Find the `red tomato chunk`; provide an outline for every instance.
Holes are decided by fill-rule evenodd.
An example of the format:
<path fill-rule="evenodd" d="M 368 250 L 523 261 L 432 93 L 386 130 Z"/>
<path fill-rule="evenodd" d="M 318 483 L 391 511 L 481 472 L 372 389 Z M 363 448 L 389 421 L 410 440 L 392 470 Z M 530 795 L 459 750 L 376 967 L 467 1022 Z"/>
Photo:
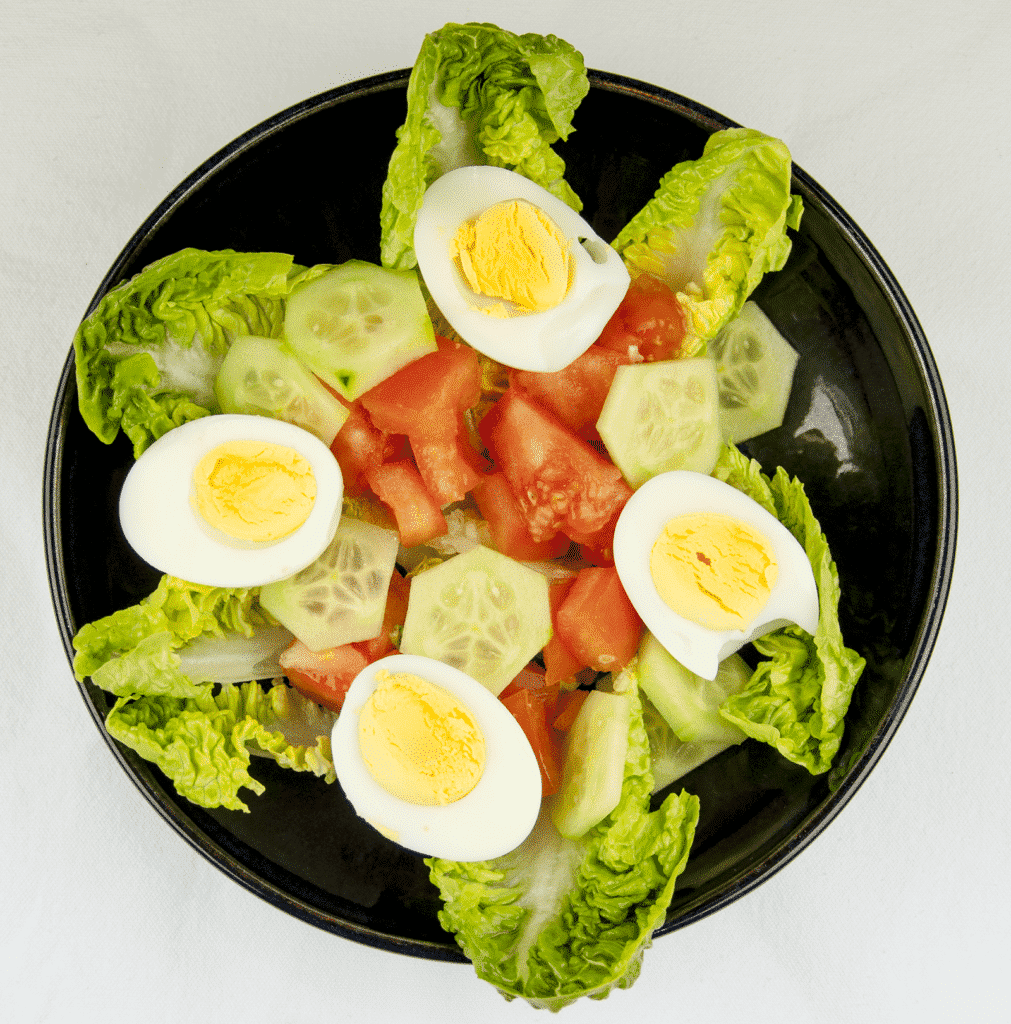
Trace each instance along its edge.
<path fill-rule="evenodd" d="M 548 540 L 560 531 L 585 543 L 605 527 L 633 494 L 616 467 L 524 392 L 511 387 L 481 422 L 479 429 L 496 465 L 505 475 L 513 491 L 532 538 L 536 541 Z"/>
<path fill-rule="evenodd" d="M 640 274 L 631 284 L 624 298 L 595 343 L 637 361 L 658 361 L 677 358 L 683 345 L 685 334 L 684 314 L 674 291 L 662 282 L 647 274 Z"/>
<path fill-rule="evenodd" d="M 562 642 L 582 663 L 600 671 L 619 671 L 636 655 L 644 630 L 644 625 L 632 605 L 613 567 L 588 567 L 582 569 L 558 610 L 555 620 L 555 628 Z"/>

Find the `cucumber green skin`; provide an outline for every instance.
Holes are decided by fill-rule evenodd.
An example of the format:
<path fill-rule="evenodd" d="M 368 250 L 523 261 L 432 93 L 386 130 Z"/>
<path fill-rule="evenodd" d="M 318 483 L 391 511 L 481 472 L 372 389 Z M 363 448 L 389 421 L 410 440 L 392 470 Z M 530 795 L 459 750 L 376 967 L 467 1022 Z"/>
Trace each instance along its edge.
<path fill-rule="evenodd" d="M 215 383 L 215 394 L 222 412 L 267 416 L 297 425 L 313 434 L 329 447 L 350 413 L 341 404 L 278 340 L 245 335 L 233 342 L 220 368 Z"/>
<path fill-rule="evenodd" d="M 654 476 L 673 470 L 686 470 L 709 474 L 715 465 L 721 448 L 716 365 L 705 356 L 667 361 L 619 366 L 596 424 L 599 433 L 612 459 L 631 487 L 637 488 Z M 693 398 L 689 401 L 683 394 L 686 387 L 691 387 Z M 647 431 L 651 428 L 662 433 L 651 439 Z M 682 433 L 681 443 L 671 436 Z"/>
<path fill-rule="evenodd" d="M 744 689 L 751 677 L 751 670 L 739 655 L 733 655 L 721 662 L 715 681 L 705 680 L 690 671 L 674 658 L 651 633 L 646 632 L 638 652 L 639 685 L 681 742 L 700 744 L 735 744 L 744 740 L 747 734 L 720 715 L 719 708 L 730 695 Z"/>
<path fill-rule="evenodd" d="M 301 361 L 326 383 L 351 401 L 420 356 L 437 350 L 434 331 L 416 272 L 393 270 L 353 259 L 294 288 L 286 303 L 284 338 Z M 331 332 L 335 325 L 353 332 L 340 344 Z M 346 308 L 353 307 L 357 311 L 347 315 Z"/>
<path fill-rule="evenodd" d="M 497 696 L 550 638 L 552 631 L 547 579 L 541 573 L 489 548 L 478 546 L 412 578 L 406 617 L 399 650 L 442 661 L 471 675 Z"/>
<path fill-rule="evenodd" d="M 799 355 L 779 332 L 754 301 L 748 300 L 738 315 L 709 343 L 708 350 L 716 363 L 720 396 L 720 424 L 722 440 L 731 443 L 744 441 L 780 426 L 785 416 Z"/>
<path fill-rule="evenodd" d="M 260 604 L 311 650 L 318 651 L 376 637 L 382 628 L 387 593 L 399 546 L 399 537 L 396 532 L 345 516 L 341 518 L 333 542 L 316 562 L 289 578 L 265 585 L 260 590 Z"/>
<path fill-rule="evenodd" d="M 578 839 L 610 813 L 617 805 L 620 799 L 628 746 L 628 738 L 632 709 L 632 694 L 592 690 L 584 701 L 567 737 L 562 783 L 551 804 L 550 815 L 557 830 L 565 838 Z"/>

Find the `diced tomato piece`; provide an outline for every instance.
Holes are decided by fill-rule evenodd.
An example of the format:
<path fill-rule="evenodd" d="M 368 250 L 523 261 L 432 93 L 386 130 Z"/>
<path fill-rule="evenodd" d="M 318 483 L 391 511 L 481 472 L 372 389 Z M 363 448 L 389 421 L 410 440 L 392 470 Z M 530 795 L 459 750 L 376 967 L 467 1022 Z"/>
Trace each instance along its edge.
<path fill-rule="evenodd" d="M 556 581 L 549 586 L 549 604 L 552 617 L 553 632 L 542 653 L 545 665 L 545 677 L 547 682 L 557 685 L 561 681 L 570 677 L 583 668 L 587 667 L 587 663 L 579 659 L 566 645 L 559 635 L 556 624 L 557 613 L 569 591 L 574 584 L 576 576 L 567 579 Z"/>
<path fill-rule="evenodd" d="M 302 641 L 296 640 L 280 655 L 279 662 L 291 685 L 309 699 L 335 712 L 340 712 L 348 689 L 355 678 L 370 662 L 365 654 L 350 643 L 313 653 Z"/>
<path fill-rule="evenodd" d="M 631 361 L 628 355 L 594 344 L 567 366 L 556 372 L 510 370 L 510 381 L 525 390 L 546 409 L 555 415 L 558 420 L 581 437 L 588 439 L 597 437 L 596 422 L 600 414 L 618 366 Z"/>
<path fill-rule="evenodd" d="M 496 464 L 506 475 L 534 541 L 547 540 L 560 530 L 570 536 L 588 536 L 602 529 L 626 503 L 633 492 L 615 466 L 521 390 L 510 388 L 481 422 L 479 430 Z"/>
<path fill-rule="evenodd" d="M 410 363 L 365 393 L 360 400 L 376 426 L 390 433 L 408 434 L 413 443 L 424 437 L 455 437 L 459 433 L 461 415 L 478 402 L 481 392 L 481 371 L 476 351 L 468 346 L 442 338 L 437 338 L 439 349 Z"/>
<path fill-rule="evenodd" d="M 535 691 L 543 699 L 552 702 L 556 701 L 559 695 L 559 688 L 557 684 L 547 684 L 545 669 L 535 662 L 531 662 L 521 670 L 499 694 L 500 700 L 523 689 Z"/>
<path fill-rule="evenodd" d="M 552 730 L 550 723 L 554 718 L 555 702 L 544 698 L 536 689 L 519 687 L 513 692 L 505 696 L 502 702 L 521 726 L 534 752 L 541 772 L 543 797 L 556 793 L 561 784 L 564 760 L 560 735 Z"/>
<path fill-rule="evenodd" d="M 410 581 L 394 570 L 389 585 L 382 627 L 378 636 L 368 640 L 355 642 L 353 645 L 363 653 L 370 663 L 393 652 L 395 648 L 390 636 L 395 627 L 401 626 L 405 623 L 410 585 Z"/>
<path fill-rule="evenodd" d="M 367 484 L 393 513 L 403 545 L 408 547 L 424 543 L 437 536 L 445 535 L 448 531 L 448 524 L 439 504 L 428 491 L 415 465 L 410 461 L 385 462 L 371 468 L 366 475 Z"/>
<path fill-rule="evenodd" d="M 564 732 L 571 728 L 579 711 L 590 691 L 582 689 L 576 689 L 560 695 L 556 708 L 555 717 L 552 723 L 552 728 L 560 732 Z"/>
<path fill-rule="evenodd" d="M 631 284 L 624 298 L 598 338 L 596 344 L 638 361 L 657 361 L 678 358 L 686 333 L 684 314 L 675 292 L 662 282 L 648 274 L 640 274 Z"/>
<path fill-rule="evenodd" d="M 613 567 L 587 567 L 582 569 L 555 616 L 555 628 L 565 645 L 585 664 L 599 671 L 617 671 L 624 667 L 636 653 L 644 630 L 644 625 L 632 605 Z"/>
<path fill-rule="evenodd" d="M 349 403 L 332 391 L 338 397 L 349 411 L 349 416 L 338 432 L 331 445 L 331 450 L 341 467 L 345 492 L 351 496 L 358 496 L 368 488 L 367 477 L 369 471 L 384 462 L 408 457 L 409 450 L 406 436 L 389 434 L 375 426 L 359 402 Z"/>
<path fill-rule="evenodd" d="M 495 548 L 501 553 L 522 561 L 537 561 L 554 559 L 565 553 L 569 546 L 569 539 L 560 532 L 548 540 L 537 542 L 531 537 L 526 520 L 503 472 L 494 472 L 483 477 L 477 487 L 473 488 L 473 496 L 483 519 L 487 522 Z"/>
<path fill-rule="evenodd" d="M 427 437 L 413 440 L 411 446 L 418 469 L 428 491 L 440 506 L 463 499 L 481 480 L 481 458 L 470 446 L 461 433 L 452 437 Z"/>

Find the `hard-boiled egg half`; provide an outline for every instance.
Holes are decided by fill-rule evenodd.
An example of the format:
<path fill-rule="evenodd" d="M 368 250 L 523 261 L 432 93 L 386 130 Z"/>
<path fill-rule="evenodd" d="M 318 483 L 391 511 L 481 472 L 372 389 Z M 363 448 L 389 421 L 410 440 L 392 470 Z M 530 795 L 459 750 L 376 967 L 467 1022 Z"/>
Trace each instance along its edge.
<path fill-rule="evenodd" d="M 342 507 L 343 483 L 339 465 L 327 445 L 300 427 L 267 417 L 234 414 L 208 416 L 187 422 L 163 435 L 144 452 L 128 473 L 119 499 L 120 520 L 128 544 L 158 570 L 194 583 L 224 587 L 256 586 L 291 576 L 315 560 L 334 537 Z"/>
<path fill-rule="evenodd" d="M 422 656 L 397 654 L 378 660 L 363 670 L 351 684 L 332 734 L 333 761 L 341 787 L 358 815 L 394 842 L 425 855 L 463 861 L 483 860 L 503 855 L 518 846 L 532 830 L 540 808 L 542 785 L 535 754 L 515 718 L 490 691 L 463 671 Z"/>
<path fill-rule="evenodd" d="M 630 600 L 649 630 L 669 653 L 690 670 L 705 679 L 715 679 L 720 662 L 750 641 L 791 622 L 813 634 L 819 617 L 819 597 L 811 565 L 801 545 L 783 524 L 750 497 L 720 479 L 689 471 L 671 471 L 651 478 L 633 494 L 618 517 L 613 546 L 616 570 Z"/>
<path fill-rule="evenodd" d="M 629 285 L 629 275 L 620 257 L 576 212 L 539 185 L 508 169 L 484 165 L 458 168 L 440 177 L 426 190 L 415 228 L 414 246 L 422 276 L 439 310 L 467 343 L 498 362 L 519 369 L 550 372 L 560 370 L 584 352 L 597 337 L 622 300 Z"/>

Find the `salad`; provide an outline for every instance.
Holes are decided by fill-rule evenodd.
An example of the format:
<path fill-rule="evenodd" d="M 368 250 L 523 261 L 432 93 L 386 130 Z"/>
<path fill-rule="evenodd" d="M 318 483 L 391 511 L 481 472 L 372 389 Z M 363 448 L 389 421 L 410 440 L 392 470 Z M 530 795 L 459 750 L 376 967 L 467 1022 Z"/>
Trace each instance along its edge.
<path fill-rule="evenodd" d="M 439 918 L 476 968 L 504 994 L 550 1010 L 632 984 L 690 854 L 700 800 L 672 783 L 731 745 L 758 740 L 815 775 L 829 771 L 864 659 L 844 645 L 838 622 L 839 580 L 827 541 L 798 479 L 763 472 L 737 445 L 782 423 L 797 355 L 750 297 L 761 278 L 785 265 L 802 213 L 785 144 L 748 128 L 715 132 L 698 157 L 670 168 L 651 199 L 611 241 L 587 225 L 554 144 L 568 136 L 589 83 L 580 53 L 556 36 L 517 35 L 486 24 L 448 25 L 426 37 L 408 85 L 406 118 L 393 145 L 379 219 L 382 261 L 300 266 L 292 254 L 182 249 L 107 292 L 74 336 L 80 415 L 104 443 L 126 434 L 137 458 L 121 494 L 121 522 L 133 548 L 165 574 L 148 598 L 79 629 L 73 670 L 116 697 L 105 723 L 111 735 L 156 765 L 194 804 L 243 812 L 264 787 L 250 771 L 253 755 L 340 784 L 358 813 L 391 840 L 423 853 L 443 903 Z M 409 778 L 410 750 L 428 743 L 425 766 Z"/>

